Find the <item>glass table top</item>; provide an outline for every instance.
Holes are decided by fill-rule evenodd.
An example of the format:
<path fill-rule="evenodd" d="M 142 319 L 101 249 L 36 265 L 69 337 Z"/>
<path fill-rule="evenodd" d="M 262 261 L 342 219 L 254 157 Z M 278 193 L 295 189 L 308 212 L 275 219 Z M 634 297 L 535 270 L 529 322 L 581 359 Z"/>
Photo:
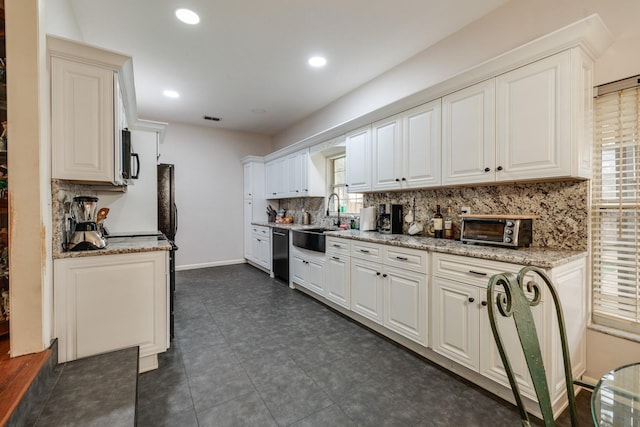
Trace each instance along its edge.
<path fill-rule="evenodd" d="M 640 362 L 618 368 L 606 374 L 601 378 L 593 392 L 591 402 L 592 414 L 595 425 L 600 427 L 609 426 L 623 426 L 636 427 L 640 426 Z"/>

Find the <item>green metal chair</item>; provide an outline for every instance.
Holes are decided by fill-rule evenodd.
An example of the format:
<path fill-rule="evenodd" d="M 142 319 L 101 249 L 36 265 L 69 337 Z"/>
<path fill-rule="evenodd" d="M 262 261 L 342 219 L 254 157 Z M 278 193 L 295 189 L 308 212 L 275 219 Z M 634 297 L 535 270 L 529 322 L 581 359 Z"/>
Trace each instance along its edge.
<path fill-rule="evenodd" d="M 536 273 L 546 285 L 553 302 L 559 328 L 566 381 L 566 387 L 572 427 L 578 426 L 578 420 L 574 392 L 574 384 L 584 388 L 594 389 L 593 385 L 582 382 L 573 378 L 569 351 L 563 314 L 559 297 L 551 281 L 544 271 L 535 267 L 524 267 L 516 276 L 512 273 L 504 273 L 495 275 L 490 278 L 487 290 L 487 301 L 492 301 L 496 290 L 495 304 L 488 304 L 488 313 L 494 338 L 510 383 L 520 414 L 523 426 L 531 426 L 529 418 L 521 396 L 518 384 L 498 329 L 497 314 L 495 308 L 503 317 L 513 317 L 517 332 L 523 352 L 531 377 L 545 426 L 555 426 L 551 402 L 540 345 L 531 309 L 540 303 L 542 292 L 540 285 L 532 280 L 525 283 L 525 277 L 531 272 Z M 526 291 L 533 294 L 533 298 L 529 300 L 524 291 L 526 285 Z"/>

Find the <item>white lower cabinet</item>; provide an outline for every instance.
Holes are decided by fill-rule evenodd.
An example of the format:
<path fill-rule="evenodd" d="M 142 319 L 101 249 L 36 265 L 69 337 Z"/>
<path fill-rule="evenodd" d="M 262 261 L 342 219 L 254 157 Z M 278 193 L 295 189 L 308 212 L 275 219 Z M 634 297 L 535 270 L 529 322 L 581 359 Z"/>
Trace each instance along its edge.
<path fill-rule="evenodd" d="M 55 334 L 59 341 L 59 363 L 132 346 L 140 346 L 140 372 L 157 368 L 157 353 L 166 351 L 169 345 L 169 316 L 168 251 L 153 251 L 148 252 L 56 259 L 54 263 L 54 300 Z"/>
<path fill-rule="evenodd" d="M 251 251 L 248 259 L 258 265 L 269 271 L 271 270 L 272 265 L 271 242 L 271 231 L 269 227 L 257 226 L 251 226 Z"/>
<path fill-rule="evenodd" d="M 393 246 L 357 243 L 352 246 L 351 271 L 351 310 L 403 336 L 424 346 L 427 345 L 427 256 L 427 252 Z M 372 261 L 370 257 L 374 256 L 384 261 Z M 402 268 L 397 267 L 396 263 L 405 263 Z"/>
<path fill-rule="evenodd" d="M 427 315 L 427 275 L 392 267 L 385 266 L 383 271 L 384 287 L 384 325 L 398 333 L 425 346 L 427 337 L 426 331 Z"/>
<path fill-rule="evenodd" d="M 296 284 L 321 295 L 324 294 L 325 281 L 324 274 L 325 256 L 321 253 L 295 247 L 290 245 L 290 281 Z"/>
<path fill-rule="evenodd" d="M 325 297 L 331 301 L 347 309 L 351 309 L 351 292 L 350 279 L 351 259 L 349 255 L 349 250 L 350 244 L 348 241 L 344 242 L 340 239 L 328 237 L 326 241 L 327 253 L 326 251 L 325 274 Z"/>
<path fill-rule="evenodd" d="M 487 303 L 495 303 L 495 294 L 492 301 L 487 301 L 486 291 L 489 278 L 495 274 L 505 272 L 517 273 L 524 266 L 461 256 L 437 253 L 433 255 L 431 343 L 434 351 L 508 388 L 510 385 L 497 348 L 490 324 Z M 574 376 L 578 377 L 585 371 L 585 335 L 587 320 L 585 260 L 580 259 L 546 271 L 560 296 L 567 328 Z M 541 303 L 531 308 L 541 349 L 552 400 L 552 404 L 561 406 L 560 400 L 564 398 L 564 377 L 555 315 L 548 291 L 540 279 L 532 275 L 532 279 L 542 287 Z M 498 316 L 498 327 L 522 394 L 535 401 L 535 394 L 513 319 Z"/>
<path fill-rule="evenodd" d="M 383 324 L 383 301 L 382 278 L 382 265 L 352 257 L 351 262 L 351 310 L 379 324 Z"/>

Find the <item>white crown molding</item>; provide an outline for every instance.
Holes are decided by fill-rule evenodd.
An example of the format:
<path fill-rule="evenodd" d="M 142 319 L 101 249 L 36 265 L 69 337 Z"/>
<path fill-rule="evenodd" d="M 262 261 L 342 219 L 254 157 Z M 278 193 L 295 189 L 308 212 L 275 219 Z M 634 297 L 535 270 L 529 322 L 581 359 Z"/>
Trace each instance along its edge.
<path fill-rule="evenodd" d="M 463 88 L 497 76 L 504 73 L 562 51 L 578 47 L 594 60 L 598 58 L 613 42 L 613 36 L 597 13 L 589 16 L 472 67 L 441 82 L 379 109 L 361 116 L 351 118 L 337 125 L 313 135 L 265 156 L 265 161 L 270 161 L 339 136 L 351 131 L 433 100 Z"/>

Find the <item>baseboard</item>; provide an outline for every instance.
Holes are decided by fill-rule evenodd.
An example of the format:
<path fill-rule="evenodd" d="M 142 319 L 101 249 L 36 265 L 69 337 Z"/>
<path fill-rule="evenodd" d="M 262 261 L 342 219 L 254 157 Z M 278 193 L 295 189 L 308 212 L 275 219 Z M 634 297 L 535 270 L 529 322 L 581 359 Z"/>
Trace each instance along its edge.
<path fill-rule="evenodd" d="M 190 264 L 186 265 L 176 266 L 176 271 L 190 270 L 197 269 L 213 267 L 241 264 L 246 263 L 246 261 L 243 257 L 243 259 L 229 260 L 214 262 L 195 264 Z"/>

